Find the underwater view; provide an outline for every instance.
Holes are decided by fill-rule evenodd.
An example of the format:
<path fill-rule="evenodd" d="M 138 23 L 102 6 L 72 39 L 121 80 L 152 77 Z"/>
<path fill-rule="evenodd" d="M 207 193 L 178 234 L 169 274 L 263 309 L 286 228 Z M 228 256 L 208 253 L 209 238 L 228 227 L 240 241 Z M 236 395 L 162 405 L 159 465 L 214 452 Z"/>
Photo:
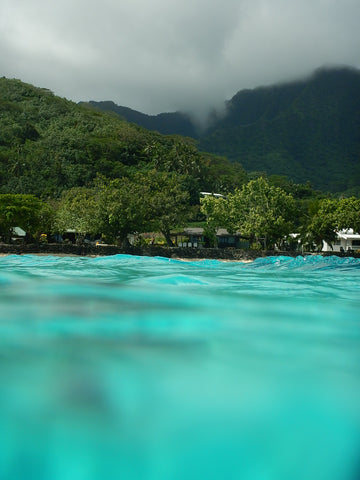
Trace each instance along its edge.
<path fill-rule="evenodd" d="M 253 262 L 190 261 L 122 255 L 106 257 L 67 257 L 24 255 L 0 256 L 0 480 L 202 480 L 222 479 L 261 480 L 360 480 L 360 259 L 313 256 L 259 258 Z"/>

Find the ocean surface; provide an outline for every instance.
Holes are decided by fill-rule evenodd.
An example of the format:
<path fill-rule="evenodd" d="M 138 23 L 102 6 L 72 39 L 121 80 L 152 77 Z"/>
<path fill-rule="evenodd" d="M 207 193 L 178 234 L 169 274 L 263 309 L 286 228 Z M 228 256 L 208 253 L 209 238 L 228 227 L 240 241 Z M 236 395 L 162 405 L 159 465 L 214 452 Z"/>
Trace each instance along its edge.
<path fill-rule="evenodd" d="M 227 480 L 360 480 L 360 259 L 333 257 L 268 257 L 249 263 L 208 260 L 188 262 L 178 260 L 120 255 L 99 258 L 12 255 L 0 258 L 0 480 Z"/>

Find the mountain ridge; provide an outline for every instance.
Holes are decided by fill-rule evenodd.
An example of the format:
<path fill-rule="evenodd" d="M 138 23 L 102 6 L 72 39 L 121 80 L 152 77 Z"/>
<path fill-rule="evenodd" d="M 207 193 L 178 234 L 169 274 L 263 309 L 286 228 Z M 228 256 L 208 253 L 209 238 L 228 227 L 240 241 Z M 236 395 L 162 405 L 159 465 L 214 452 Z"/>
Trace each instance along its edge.
<path fill-rule="evenodd" d="M 123 118 L 129 122 L 134 123 L 148 130 L 157 132 L 166 135 L 178 134 L 178 135 L 195 138 L 198 138 L 197 128 L 190 115 L 182 112 L 166 112 L 155 115 L 149 115 L 127 107 L 118 105 L 109 100 L 107 101 L 98 101 L 80 102 L 80 104 L 86 105 L 87 104 L 99 110 L 114 113 Z"/>
<path fill-rule="evenodd" d="M 239 164 L 235 164 L 226 159 L 198 151 L 192 138 L 175 135 L 162 135 L 126 121 L 118 116 L 97 110 L 87 104 L 81 105 L 55 95 L 50 90 L 36 87 L 16 79 L 8 79 L 3 76 L 0 80 L 0 193 L 33 194 L 43 198 L 59 198 L 63 192 L 73 188 L 91 187 L 98 177 L 110 179 L 131 178 L 139 174 L 147 175 L 151 172 L 181 177 L 182 188 L 188 192 L 193 206 L 198 200 L 200 191 L 217 190 L 229 191 L 243 184 L 247 177 L 245 172 Z"/>
<path fill-rule="evenodd" d="M 263 171 L 270 175 L 285 175 L 297 182 L 310 181 L 314 187 L 325 191 L 338 192 L 360 190 L 360 70 L 350 67 L 323 67 L 314 71 L 312 75 L 290 82 L 241 90 L 225 103 L 225 110 L 221 115 L 213 113 L 209 127 L 203 131 L 198 130 L 195 123 L 188 114 L 177 112 L 149 116 L 124 107 L 110 110 L 128 120 L 143 126 L 146 119 L 145 128 L 167 134 L 178 134 L 196 138 L 200 150 L 227 157 L 233 162 L 240 163 L 248 171 Z M 101 102 L 89 102 L 93 107 L 102 109 Z M 109 108 L 109 102 L 105 102 Z"/>
<path fill-rule="evenodd" d="M 270 174 L 288 175 L 296 182 L 310 181 L 315 187 L 325 191 L 343 191 L 360 185 L 360 71 L 353 69 L 318 69 L 310 78 L 297 82 L 269 87 L 261 87 L 252 91 L 241 91 L 232 98 L 227 107 L 227 114 L 200 139 L 199 148 L 224 156 L 235 162 L 241 162 L 246 170 L 263 170 Z M 254 102 L 257 109 L 257 116 L 249 119 L 249 114 L 254 115 Z"/>

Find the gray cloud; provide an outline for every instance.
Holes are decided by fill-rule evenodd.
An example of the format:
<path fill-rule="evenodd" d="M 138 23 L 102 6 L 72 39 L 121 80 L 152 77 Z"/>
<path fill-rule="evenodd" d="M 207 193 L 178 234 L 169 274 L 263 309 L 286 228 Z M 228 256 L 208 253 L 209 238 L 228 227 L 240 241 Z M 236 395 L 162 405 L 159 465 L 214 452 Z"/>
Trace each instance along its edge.
<path fill-rule="evenodd" d="M 52 89 L 57 94 L 73 100 L 109 100 L 148 113 L 179 110 L 194 110 L 205 113 L 209 107 L 217 106 L 243 88 L 249 88 L 295 78 L 303 75 L 324 64 L 338 64 L 360 67 L 360 30 L 357 24 L 360 14 L 360 2 L 356 0 L 301 0 L 225 0 L 219 1 L 191 0 L 133 0 L 129 2 L 113 0 L 63 0 L 59 2 L 44 0 L 2 0 L 0 20 L 0 74 Z"/>

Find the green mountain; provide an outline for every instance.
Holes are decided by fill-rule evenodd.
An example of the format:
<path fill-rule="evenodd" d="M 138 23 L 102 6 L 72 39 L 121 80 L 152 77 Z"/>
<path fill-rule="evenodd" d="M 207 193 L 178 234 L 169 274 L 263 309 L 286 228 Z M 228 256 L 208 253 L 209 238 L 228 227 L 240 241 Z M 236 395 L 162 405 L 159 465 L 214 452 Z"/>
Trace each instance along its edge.
<path fill-rule="evenodd" d="M 111 101 L 103 101 L 99 102 L 91 101 L 88 104 L 101 111 L 111 112 L 115 113 L 129 122 L 134 123 L 148 130 L 158 132 L 167 135 L 174 134 L 196 138 L 198 135 L 197 129 L 189 115 L 181 112 L 161 113 L 157 115 L 148 115 L 124 106 L 119 106 Z M 82 101 L 81 104 L 87 104 Z"/>
<path fill-rule="evenodd" d="M 155 171 L 173 172 L 179 175 L 184 189 L 189 192 L 192 203 L 197 203 L 200 190 L 228 190 L 243 183 L 246 178 L 246 173 L 240 165 L 233 164 L 226 159 L 198 152 L 194 140 L 176 135 L 162 135 L 128 122 L 114 114 L 105 113 L 88 106 L 80 105 L 56 96 L 48 90 L 35 87 L 15 79 L 7 79 L 3 77 L 0 81 L 0 193 L 34 194 L 41 197 L 59 197 L 62 192 L 73 187 L 90 186 L 99 174 L 110 179 L 134 176 L 138 173 Z"/>
<path fill-rule="evenodd" d="M 211 126 L 200 134 L 189 117 L 180 113 L 162 114 L 155 116 L 148 116 L 123 107 L 118 107 L 111 102 L 91 102 L 96 108 L 113 111 L 127 120 L 163 133 L 175 133 L 190 136 L 198 140 L 198 149 L 226 157 L 235 163 L 239 163 L 249 172 L 265 172 L 269 175 L 285 175 L 294 181 L 302 183 L 310 181 L 314 188 L 331 192 L 360 193 L 360 70 L 348 68 L 318 69 L 311 77 L 299 81 L 272 86 L 240 91 L 226 104 L 225 113 L 217 118 L 213 115 L 211 119 Z"/>
<path fill-rule="evenodd" d="M 195 137 L 196 130 L 189 118 L 178 113 L 155 116 L 175 134 L 164 135 L 144 128 L 136 124 L 139 118 L 155 119 L 122 107 L 119 111 L 103 112 L 99 110 L 101 105 L 78 104 L 56 96 L 52 92 L 12 79 L 0 78 L 0 193 L 33 193 L 39 196 L 57 197 L 64 190 L 77 186 L 90 185 L 98 174 L 111 178 L 130 176 L 139 171 L 172 171 L 186 176 L 186 184 L 194 203 L 200 191 L 228 192 L 248 179 L 243 167 L 249 172 L 265 172 L 269 175 L 285 175 L 296 183 L 310 182 L 314 189 L 360 195 L 360 72 L 355 69 L 338 69 L 318 70 L 312 77 L 296 82 L 269 87 L 240 91 L 226 105 L 226 112 L 222 117 L 212 118 L 212 124 L 197 140 L 189 138 L 190 132 Z M 119 116 L 121 112 L 127 114 L 132 123 Z M 148 123 L 147 128 L 161 130 L 154 124 Z M 181 129 L 187 134 L 186 138 L 177 134 Z M 106 101 L 102 105 L 112 109 Z"/>
<path fill-rule="evenodd" d="M 297 182 L 310 181 L 314 187 L 325 191 L 340 192 L 360 187 L 360 70 L 344 69 L 319 69 L 308 79 L 292 83 L 241 91 L 227 103 L 225 116 L 217 121 L 200 139 L 200 148 L 221 155 L 225 155 L 234 162 L 240 162 L 247 171 L 265 171 L 269 174 L 287 175 Z"/>

